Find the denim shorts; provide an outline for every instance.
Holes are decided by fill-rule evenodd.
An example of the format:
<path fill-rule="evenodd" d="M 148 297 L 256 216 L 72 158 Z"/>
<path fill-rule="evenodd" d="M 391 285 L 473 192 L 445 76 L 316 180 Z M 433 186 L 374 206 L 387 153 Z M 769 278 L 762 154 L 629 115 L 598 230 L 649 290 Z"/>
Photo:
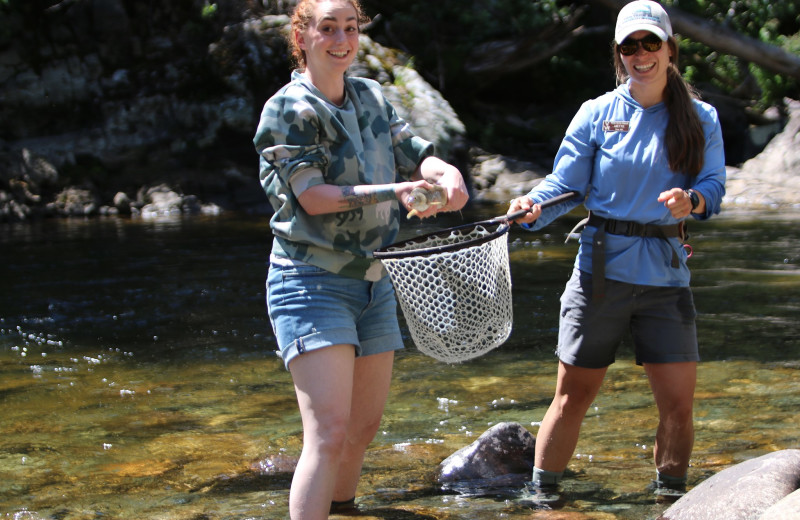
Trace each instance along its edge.
<path fill-rule="evenodd" d="M 297 356 L 317 349 L 340 344 L 354 345 L 356 356 L 364 356 L 402 349 L 403 343 L 398 321 L 395 294 L 389 277 L 373 282 L 344 277 L 311 265 L 279 265 L 271 263 L 267 279 L 267 304 L 269 316 L 279 349 L 278 355 L 282 358 L 286 367 Z"/>
<path fill-rule="evenodd" d="M 587 368 L 602 368 L 614 363 L 616 351 L 625 335 L 630 333 L 634 344 L 636 364 L 699 361 L 699 356 L 695 322 L 696 312 L 691 291 L 688 287 L 661 287 L 637 285 L 605 279 L 605 296 L 597 302 L 592 300 L 592 275 L 575 269 L 562 295 L 557 356 L 566 364 Z"/>

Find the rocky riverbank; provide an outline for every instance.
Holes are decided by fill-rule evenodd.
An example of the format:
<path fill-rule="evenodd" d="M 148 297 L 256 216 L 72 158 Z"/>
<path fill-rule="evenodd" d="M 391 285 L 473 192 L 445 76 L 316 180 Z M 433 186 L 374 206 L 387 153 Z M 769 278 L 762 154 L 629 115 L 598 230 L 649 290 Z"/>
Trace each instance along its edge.
<path fill-rule="evenodd" d="M 741 210 L 750 209 L 800 209 L 800 101 L 787 99 L 788 121 L 781 131 L 771 139 L 762 152 L 740 166 L 727 166 L 727 192 L 723 202 L 723 207 Z M 535 182 L 548 173 L 551 164 L 528 162 L 508 157 L 479 153 L 473 154 L 470 173 L 475 191 L 473 199 L 480 202 L 502 202 L 526 193 Z"/>
<path fill-rule="evenodd" d="M 800 209 L 800 100 L 785 100 L 789 111 L 788 122 L 781 132 L 773 138 L 759 155 L 745 162 L 740 168 L 728 167 L 727 193 L 724 201 L 727 205 L 739 207 L 753 205 L 777 209 L 784 208 Z"/>
<path fill-rule="evenodd" d="M 182 214 L 212 215 L 232 210 L 266 214 L 270 212 L 258 183 L 255 165 L 250 169 L 232 163 L 219 171 L 206 171 L 203 175 L 208 181 L 195 183 L 196 193 L 186 192 L 181 181 L 142 186 L 134 192 L 118 191 L 103 200 L 96 190 L 85 186 L 68 186 L 53 194 L 51 201 L 45 198 L 46 187 L 57 183 L 60 171 L 49 160 L 26 149 L 18 151 L 19 160 L 6 170 L 18 173 L 6 179 L 8 190 L 0 189 L 0 221 L 17 221 L 38 217 L 59 217 L 124 215 L 145 218 Z M 800 101 L 786 100 L 789 111 L 789 120 L 782 132 L 775 136 L 760 154 L 739 167 L 728 166 L 727 193 L 722 205 L 728 210 L 769 209 L 800 210 Z M 490 153 L 472 147 L 461 165 L 469 177 L 473 204 L 504 202 L 525 193 L 549 172 L 549 165 L 543 160 L 538 163 Z M 448 126 L 442 132 L 459 129 L 457 116 L 448 114 Z M 432 101 L 447 107 L 445 100 L 428 97 Z M 432 113 L 416 109 L 428 117 Z M 403 95 L 395 91 L 396 98 Z"/>
<path fill-rule="evenodd" d="M 45 21 L 23 40 L 0 46 L 0 114 L 5 124 L 0 138 L 0 222 L 22 221 L 35 218 L 116 215 L 147 217 L 176 214 L 216 214 L 226 211 L 269 213 L 257 176 L 257 159 L 251 140 L 264 100 L 289 79 L 284 36 L 289 17 L 282 13 L 262 15 L 245 1 L 222 5 L 212 21 L 180 6 L 165 3 L 155 11 L 127 12 L 120 0 L 62 3 L 46 11 Z M 540 157 L 500 155 L 470 143 L 465 126 L 446 99 L 413 68 L 411 57 L 381 45 L 363 33 L 359 55 L 351 73 L 380 81 L 398 112 L 424 137 L 436 143 L 439 154 L 456 163 L 469 178 L 474 203 L 498 203 L 524 193 L 550 170 L 553 158 L 543 151 Z M 788 114 L 783 130 L 758 157 L 730 170 L 726 206 L 796 207 L 800 202 L 799 102 L 787 99 Z M 156 18 L 171 21 L 146 27 L 139 22 Z M 186 20 L 180 32 L 174 33 L 174 20 Z"/>
<path fill-rule="evenodd" d="M 118 214 L 151 216 L 176 213 L 215 213 L 226 211 L 267 212 L 266 199 L 258 182 L 258 159 L 251 142 L 264 101 L 290 78 L 284 39 L 289 17 L 281 14 L 253 17 L 223 26 L 219 38 L 202 48 L 177 36 L 150 34 L 136 38 L 132 22 L 120 7 L 103 14 L 134 42 L 116 49 L 116 39 L 91 50 L 79 34 L 55 30 L 49 45 L 35 61 L 16 46 L 0 50 L 0 112 L 8 124 L 0 143 L 0 221 L 19 221 L 37 217 L 109 215 Z M 382 46 L 362 34 L 361 47 L 352 74 L 381 81 L 386 94 L 402 117 L 413 123 L 418 133 L 435 144 L 441 156 L 465 157 L 464 126 L 448 102 L 411 67 L 409 56 Z M 90 31 L 98 30 L 85 3 L 80 3 L 69 13 Z M 200 66 L 190 60 L 199 51 Z M 114 6 L 114 0 L 101 3 Z M 71 113 L 77 117 L 60 117 Z"/>

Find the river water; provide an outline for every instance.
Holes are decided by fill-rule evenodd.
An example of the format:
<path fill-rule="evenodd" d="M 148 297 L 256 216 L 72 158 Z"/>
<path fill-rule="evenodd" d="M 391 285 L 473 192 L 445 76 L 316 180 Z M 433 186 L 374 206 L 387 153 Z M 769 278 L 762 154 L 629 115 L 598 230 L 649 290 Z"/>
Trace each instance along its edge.
<path fill-rule="evenodd" d="M 0 519 L 229 520 L 286 518 L 291 465 L 301 449 L 301 429 L 290 377 L 273 353 L 274 343 L 263 305 L 265 266 L 270 240 L 266 217 L 226 216 L 206 218 L 52 220 L 0 226 Z M 392 389 L 381 429 L 367 456 L 359 497 L 362 518 L 410 520 L 569 518 L 654 519 L 666 508 L 644 490 L 654 475 L 651 452 L 657 416 L 644 374 L 633 362 L 629 345 L 624 344 L 587 418 L 564 484 L 567 502 L 559 512 L 536 511 L 507 495 L 465 496 L 442 492 L 434 481 L 438 463 L 500 421 L 519 422 L 534 434 L 554 391 L 558 297 L 569 274 L 577 245 L 562 239 L 581 215 L 569 214 L 539 234 L 513 229 L 509 237 L 516 326 L 506 344 L 481 358 L 459 365 L 445 365 L 420 354 L 411 343 L 398 355 Z M 693 227 L 691 263 L 702 358 L 696 400 L 696 442 L 689 474 L 691 487 L 730 465 L 777 450 L 800 447 L 800 324 L 800 212 L 729 212 Z M 485 208 L 425 222 L 425 231 L 500 214 L 502 208 Z"/>

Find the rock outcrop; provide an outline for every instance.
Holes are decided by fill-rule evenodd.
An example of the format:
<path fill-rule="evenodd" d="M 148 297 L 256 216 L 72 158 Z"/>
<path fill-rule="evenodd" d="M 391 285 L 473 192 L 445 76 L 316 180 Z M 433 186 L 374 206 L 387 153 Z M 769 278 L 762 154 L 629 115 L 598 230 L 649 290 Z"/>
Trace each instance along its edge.
<path fill-rule="evenodd" d="M 788 122 L 779 134 L 772 138 L 760 154 L 744 163 L 741 168 L 729 167 L 726 187 L 727 193 L 723 203 L 740 207 L 769 207 L 776 208 L 787 207 L 800 208 L 800 101 L 787 99 Z"/>
<path fill-rule="evenodd" d="M 290 68 L 285 39 L 291 2 L 266 3 L 238 0 L 206 4 L 201 10 L 195 2 L 136 3 L 119 0 L 70 0 L 47 7 L 32 1 L 1 13 L 4 30 L 0 36 L 0 222 L 23 220 L 37 216 L 66 216 L 122 213 L 134 215 L 148 203 L 137 195 L 164 185 L 178 196 L 196 198 L 178 206 L 199 212 L 228 210 L 270 212 L 257 178 L 257 158 L 251 142 L 264 101 L 289 80 Z M 552 168 L 552 157 L 530 158 L 508 157 L 468 148 L 465 126 L 448 102 L 412 67 L 409 55 L 380 45 L 363 33 L 360 52 L 351 73 L 378 80 L 400 115 L 409 121 L 418 133 L 436 144 L 438 154 L 456 163 L 469 178 L 475 202 L 502 203 L 527 191 Z M 784 129 L 759 156 L 729 171 L 727 206 L 796 207 L 800 204 L 800 102 L 788 100 L 789 117 Z"/>
<path fill-rule="evenodd" d="M 0 221 L 21 220 L 34 216 L 121 213 L 136 213 L 142 206 L 120 207 L 120 192 L 136 203 L 136 194 L 165 184 L 180 197 L 195 196 L 203 207 L 266 211 L 266 199 L 258 182 L 257 156 L 251 142 L 264 101 L 290 78 L 285 37 L 289 19 L 285 14 L 258 15 L 245 0 L 222 3 L 217 11 L 200 14 L 189 5 L 168 2 L 132 10 L 120 0 L 77 0 L 54 5 L 30 34 L 23 29 L 42 13 L 30 12 L 2 19 L 28 38 L 24 41 L 0 42 L 0 117 L 4 122 L 0 140 Z M 409 65 L 409 58 L 361 35 L 361 49 L 352 73 L 380 81 L 400 116 L 412 122 L 418 134 L 434 142 L 440 155 L 454 154 L 466 130 L 446 100 Z M 59 203 L 57 199 L 77 199 L 81 202 Z"/>

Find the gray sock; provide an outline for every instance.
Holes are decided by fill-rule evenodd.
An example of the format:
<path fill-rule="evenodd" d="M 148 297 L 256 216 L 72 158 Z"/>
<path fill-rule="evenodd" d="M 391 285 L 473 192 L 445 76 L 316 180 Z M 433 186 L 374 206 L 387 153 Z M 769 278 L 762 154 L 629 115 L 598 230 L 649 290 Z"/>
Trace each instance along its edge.
<path fill-rule="evenodd" d="M 347 512 L 351 511 L 356 510 L 355 497 L 351 498 L 353 499 L 342 501 L 332 501 L 330 510 L 330 514 L 333 514 L 341 512 Z"/>
<path fill-rule="evenodd" d="M 564 473 L 562 472 L 555 472 L 544 470 L 534 467 L 533 471 L 532 480 L 533 484 L 540 487 L 554 487 L 558 486 Z"/>
<path fill-rule="evenodd" d="M 657 477 L 656 482 L 658 487 L 666 488 L 671 489 L 681 489 L 685 488 L 687 481 L 687 476 L 685 475 L 682 477 L 675 477 L 667 475 L 662 474 L 657 471 Z"/>

